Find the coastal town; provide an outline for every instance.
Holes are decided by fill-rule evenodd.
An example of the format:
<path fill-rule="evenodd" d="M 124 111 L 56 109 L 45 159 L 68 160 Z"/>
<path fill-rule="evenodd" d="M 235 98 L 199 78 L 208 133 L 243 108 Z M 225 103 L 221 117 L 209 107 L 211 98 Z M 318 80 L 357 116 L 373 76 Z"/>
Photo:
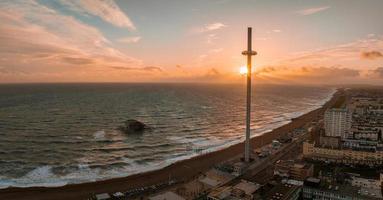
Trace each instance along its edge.
<path fill-rule="evenodd" d="M 288 0 L 99 0 L 0 0 L 0 200 L 383 200 L 383 5 L 383 0 Z"/>
<path fill-rule="evenodd" d="M 289 119 L 289 123 L 251 138 L 252 78 L 252 57 L 258 54 L 252 48 L 252 27 L 247 28 L 247 49 L 241 53 L 247 57 L 247 68 L 243 71 L 247 81 L 246 88 L 245 137 L 229 147 L 210 152 L 200 148 L 193 149 L 193 145 L 185 144 L 186 149 L 196 151 L 193 157 L 172 163 L 162 168 L 134 174 L 126 177 L 96 180 L 92 182 L 69 184 L 57 187 L 10 187 L 0 191 L 0 196 L 9 199 L 27 199 L 31 200 L 58 199 L 120 200 L 126 199 L 147 200 L 234 200 L 238 199 L 281 200 L 313 199 L 340 200 L 354 199 L 363 200 L 383 199 L 382 192 L 383 173 L 382 169 L 383 157 L 383 94 L 380 87 L 357 87 L 349 88 L 339 87 L 325 104 L 320 107 L 298 117 Z M 119 130 L 127 134 L 134 132 L 141 132 L 150 128 L 135 120 L 128 120 Z"/>
<path fill-rule="evenodd" d="M 276 137 L 271 140 L 264 140 L 253 148 L 251 154 L 252 162 L 244 162 L 243 153 L 227 159 L 206 170 L 195 173 L 195 169 L 186 164 L 182 167 L 189 170 L 193 177 L 185 176 L 169 177 L 169 179 L 160 183 L 133 188 L 127 191 L 94 194 L 88 199 L 123 199 L 178 200 L 205 199 L 212 200 L 235 199 L 263 199 L 267 200 L 324 199 L 334 200 L 343 199 L 382 199 L 382 187 L 383 175 L 381 167 L 383 160 L 383 140 L 382 136 L 383 124 L 383 96 L 378 89 L 353 88 L 338 89 L 333 99 L 327 103 L 326 108 L 320 115 L 304 124 Z M 254 138 L 259 141 L 266 138 Z"/>

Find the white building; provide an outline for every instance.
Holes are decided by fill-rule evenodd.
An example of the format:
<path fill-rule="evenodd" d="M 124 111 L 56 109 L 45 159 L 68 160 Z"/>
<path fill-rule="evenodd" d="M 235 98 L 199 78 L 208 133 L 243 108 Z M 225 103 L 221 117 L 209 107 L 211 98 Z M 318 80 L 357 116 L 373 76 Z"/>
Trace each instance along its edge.
<path fill-rule="evenodd" d="M 339 137 L 343 139 L 349 137 L 349 133 L 351 126 L 351 115 L 349 111 L 347 109 L 343 108 L 334 108 L 326 110 L 324 119 L 325 131 L 326 136 Z"/>

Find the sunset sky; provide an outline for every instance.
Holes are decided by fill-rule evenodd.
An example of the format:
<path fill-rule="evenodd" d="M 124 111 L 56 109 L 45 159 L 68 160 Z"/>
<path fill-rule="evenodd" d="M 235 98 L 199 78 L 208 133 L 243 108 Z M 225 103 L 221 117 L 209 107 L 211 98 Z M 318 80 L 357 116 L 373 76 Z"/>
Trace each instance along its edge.
<path fill-rule="evenodd" d="M 143 82 L 241 82 L 245 78 L 239 74 L 239 68 L 245 64 L 246 58 L 240 54 L 246 47 L 246 27 L 253 26 L 253 46 L 258 53 L 254 58 L 254 68 L 255 80 L 262 83 L 283 83 L 342 84 L 356 83 L 383 84 L 383 0 L 377 0 L 305 0 L 274 1 L 268 0 L 107 0 L 102 1 L 90 0 L 2 0 L 0 4 L 0 82 Z"/>

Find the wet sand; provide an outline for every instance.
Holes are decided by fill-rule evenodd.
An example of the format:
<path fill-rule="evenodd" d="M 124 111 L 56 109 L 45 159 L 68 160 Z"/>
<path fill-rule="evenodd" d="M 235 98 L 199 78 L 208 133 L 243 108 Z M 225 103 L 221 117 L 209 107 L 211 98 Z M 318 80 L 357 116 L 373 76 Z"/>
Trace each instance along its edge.
<path fill-rule="evenodd" d="M 107 192 L 127 191 L 132 188 L 164 182 L 168 181 L 170 176 L 173 179 L 182 180 L 189 179 L 196 176 L 200 173 L 209 169 L 216 164 L 242 154 L 244 147 L 244 143 L 240 143 L 224 149 L 177 162 L 171 165 L 161 169 L 121 178 L 116 178 L 107 180 L 77 184 L 68 185 L 60 187 L 41 187 L 19 188 L 8 188 L 0 190 L 0 199 L 10 199 L 17 200 L 21 199 L 36 200 L 45 200 L 56 199 L 60 200 L 69 199 L 73 200 L 78 199 L 85 199 L 89 198 L 91 194 L 95 194 Z M 334 93 L 334 97 L 322 107 L 296 118 L 291 122 L 272 131 L 251 139 L 251 144 L 253 148 L 258 148 L 265 144 L 269 143 L 274 139 L 295 129 L 303 126 L 307 123 L 321 117 L 326 109 L 335 103 L 341 92 Z"/>

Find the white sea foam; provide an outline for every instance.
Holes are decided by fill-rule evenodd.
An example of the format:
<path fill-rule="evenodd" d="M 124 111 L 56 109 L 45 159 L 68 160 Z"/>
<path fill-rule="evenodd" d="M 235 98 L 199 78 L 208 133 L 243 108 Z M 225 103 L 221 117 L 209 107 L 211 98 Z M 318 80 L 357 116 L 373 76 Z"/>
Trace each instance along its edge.
<path fill-rule="evenodd" d="M 89 169 L 89 164 L 85 164 L 81 163 L 82 164 L 78 164 L 78 168 L 81 169 Z"/>
<path fill-rule="evenodd" d="M 52 167 L 50 166 L 44 166 L 36 168 L 25 175 L 25 178 L 29 179 L 38 180 L 45 179 L 52 176 L 53 175 L 52 171 Z"/>
<path fill-rule="evenodd" d="M 203 109 L 211 109 L 211 107 L 209 106 L 204 106 L 204 105 L 200 107 Z"/>
<path fill-rule="evenodd" d="M 104 130 L 99 130 L 101 131 L 96 131 L 93 135 L 94 139 L 97 140 L 101 140 L 105 139 L 105 134 L 106 134 Z"/>
<path fill-rule="evenodd" d="M 36 168 L 29 172 L 24 176 L 20 178 L 12 179 L 0 179 L 0 188 L 4 188 L 12 186 L 17 187 L 31 187 L 36 186 L 55 187 L 62 186 L 68 184 L 68 182 L 64 180 L 60 177 L 53 174 L 52 171 L 52 166 L 43 166 Z"/>

